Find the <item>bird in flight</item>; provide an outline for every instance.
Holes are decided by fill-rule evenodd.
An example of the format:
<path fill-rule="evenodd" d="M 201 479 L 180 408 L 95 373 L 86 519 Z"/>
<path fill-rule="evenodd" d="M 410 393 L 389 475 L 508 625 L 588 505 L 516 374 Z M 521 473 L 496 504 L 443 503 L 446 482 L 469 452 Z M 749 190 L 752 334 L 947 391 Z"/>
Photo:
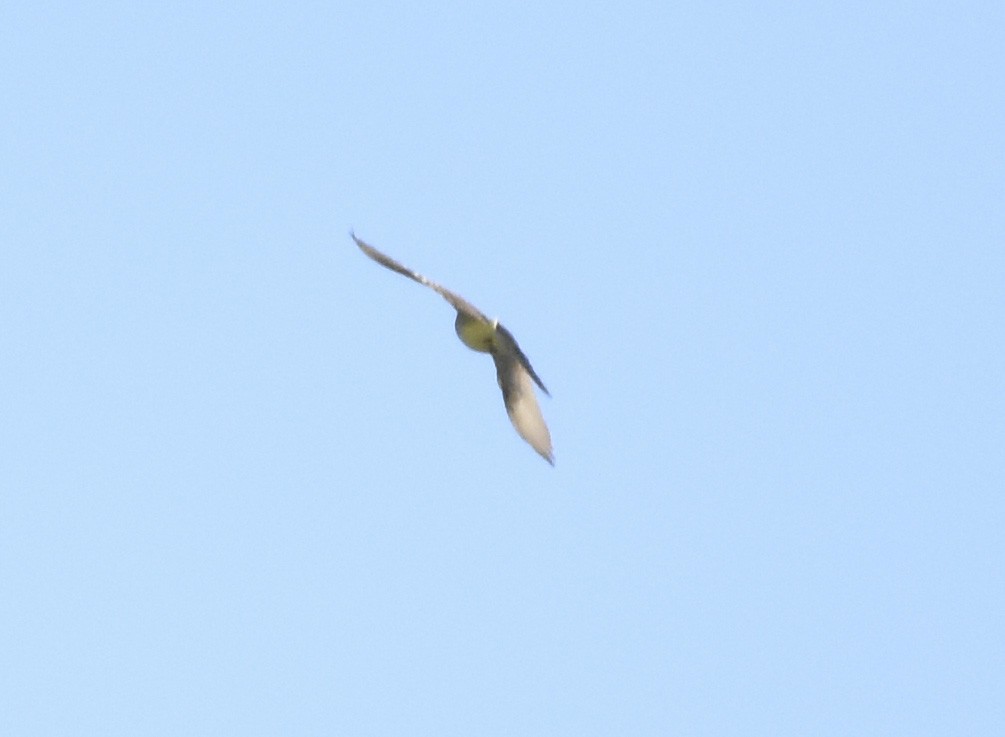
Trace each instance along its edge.
<path fill-rule="evenodd" d="M 496 320 L 491 320 L 465 299 L 406 267 L 364 242 L 352 233 L 351 237 L 364 253 L 379 264 L 432 289 L 440 295 L 456 310 L 455 331 L 462 342 L 472 350 L 491 354 L 496 367 L 497 380 L 502 392 L 505 406 L 510 419 L 518 434 L 553 466 L 554 460 L 550 435 L 539 408 L 532 385 L 536 383 L 545 394 L 549 393 L 510 332 Z"/>

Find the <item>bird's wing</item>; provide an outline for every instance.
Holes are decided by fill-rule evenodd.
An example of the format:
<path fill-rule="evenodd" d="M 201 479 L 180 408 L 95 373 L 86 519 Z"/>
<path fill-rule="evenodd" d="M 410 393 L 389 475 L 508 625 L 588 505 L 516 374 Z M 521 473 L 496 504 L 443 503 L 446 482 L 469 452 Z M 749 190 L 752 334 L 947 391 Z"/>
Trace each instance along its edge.
<path fill-rule="evenodd" d="M 514 356 L 533 380 L 547 396 L 551 396 L 549 392 L 530 364 L 529 360 L 520 348 L 512 334 L 502 324 L 497 324 L 495 334 L 493 355 L 496 352 L 506 353 Z"/>
<path fill-rule="evenodd" d="M 497 370 L 497 376 L 508 415 L 517 433 L 553 466 L 554 460 L 550 434 L 539 408 L 535 395 L 531 376 L 515 353 L 494 350 L 492 354 Z"/>
<path fill-rule="evenodd" d="M 416 272 L 408 268 L 351 234 L 354 241 L 365 254 L 384 267 L 396 272 L 434 290 L 458 311 L 478 320 L 489 322 L 488 318 L 475 307 L 458 295 Z"/>

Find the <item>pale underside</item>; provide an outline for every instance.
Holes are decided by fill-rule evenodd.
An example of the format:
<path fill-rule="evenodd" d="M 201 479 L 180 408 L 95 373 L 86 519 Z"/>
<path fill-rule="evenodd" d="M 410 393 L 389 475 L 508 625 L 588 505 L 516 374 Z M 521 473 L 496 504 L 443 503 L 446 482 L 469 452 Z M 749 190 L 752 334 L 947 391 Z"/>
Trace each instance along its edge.
<path fill-rule="evenodd" d="M 519 435 L 550 463 L 554 463 L 550 434 L 539 408 L 534 391 L 535 382 L 547 395 L 547 390 L 513 337 L 497 320 L 491 320 L 463 298 L 397 262 L 361 240 L 353 234 L 352 238 L 364 253 L 379 264 L 436 291 L 457 311 L 455 329 L 462 342 L 471 349 L 491 354 L 496 367 L 498 383 L 501 389 L 509 418 Z"/>

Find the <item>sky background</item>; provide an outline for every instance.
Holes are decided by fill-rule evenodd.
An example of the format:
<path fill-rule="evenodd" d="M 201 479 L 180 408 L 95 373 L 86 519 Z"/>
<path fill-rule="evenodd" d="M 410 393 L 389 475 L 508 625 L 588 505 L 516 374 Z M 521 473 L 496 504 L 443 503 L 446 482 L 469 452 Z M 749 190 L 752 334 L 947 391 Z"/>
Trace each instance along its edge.
<path fill-rule="evenodd" d="M 928 735 L 1005 733 L 1005 453 L 1005 14 L 1000 3 L 465 3 L 14 3 L 0 9 L 0 728 L 5 735 Z M 351 243 L 349 231 L 461 294 L 512 330 L 553 396 L 542 400 L 558 460 L 552 469 L 509 426 L 488 357 L 467 350 L 453 335 L 453 310 L 433 293 L 371 263 Z"/>

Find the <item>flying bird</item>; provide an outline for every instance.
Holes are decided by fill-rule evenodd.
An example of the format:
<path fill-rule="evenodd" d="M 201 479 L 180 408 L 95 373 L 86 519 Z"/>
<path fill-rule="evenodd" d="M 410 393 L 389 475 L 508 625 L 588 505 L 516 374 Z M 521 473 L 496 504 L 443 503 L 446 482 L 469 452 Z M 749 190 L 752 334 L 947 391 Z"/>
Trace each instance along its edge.
<path fill-rule="evenodd" d="M 352 233 L 351 237 L 365 254 L 381 265 L 432 289 L 440 295 L 456 310 L 455 331 L 462 342 L 472 350 L 491 354 L 496 367 L 497 379 L 508 415 L 518 434 L 553 466 L 554 460 L 550 435 L 536 400 L 533 384 L 537 384 L 544 393 L 550 395 L 511 333 L 495 319 L 490 320 L 480 311 L 460 296 L 404 266 L 361 240 Z"/>

